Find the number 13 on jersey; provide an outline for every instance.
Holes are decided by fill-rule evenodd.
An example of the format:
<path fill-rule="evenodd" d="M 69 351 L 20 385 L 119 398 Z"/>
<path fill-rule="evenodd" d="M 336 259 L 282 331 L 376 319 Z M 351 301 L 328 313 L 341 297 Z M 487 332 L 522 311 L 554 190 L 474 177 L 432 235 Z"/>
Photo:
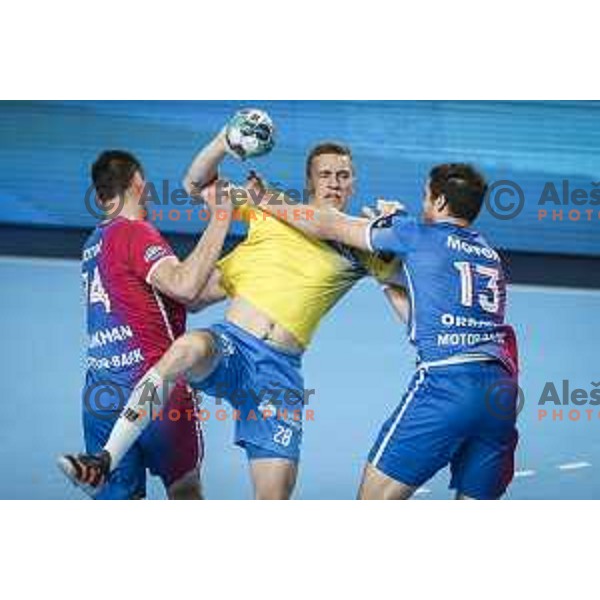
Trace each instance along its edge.
<path fill-rule="evenodd" d="M 477 300 L 481 308 L 487 312 L 496 314 L 500 306 L 500 294 L 498 286 L 499 273 L 498 269 L 477 264 L 472 264 L 465 261 L 454 262 L 455 268 L 459 271 L 461 282 L 461 304 L 466 307 L 472 307 L 474 299 L 474 276 L 478 275 L 484 278 L 486 285 L 485 290 L 477 295 Z"/>

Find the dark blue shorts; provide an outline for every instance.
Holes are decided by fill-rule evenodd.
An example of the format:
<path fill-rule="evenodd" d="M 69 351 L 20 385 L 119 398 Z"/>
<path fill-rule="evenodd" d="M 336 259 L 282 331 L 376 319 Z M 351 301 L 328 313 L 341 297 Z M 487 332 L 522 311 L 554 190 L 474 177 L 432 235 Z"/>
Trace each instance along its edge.
<path fill-rule="evenodd" d="M 450 487 L 465 495 L 478 499 L 496 499 L 503 494 L 514 475 L 514 454 L 518 438 L 516 423 L 518 396 L 517 379 L 498 361 L 481 361 L 448 366 L 436 366 L 418 369 L 402 401 L 382 428 L 368 459 L 373 466 L 396 481 L 415 487 L 421 486 L 441 469 L 450 464 L 452 478 Z"/>
<path fill-rule="evenodd" d="M 165 488 L 199 466 L 203 452 L 201 432 L 198 424 L 195 407 L 190 392 L 183 386 L 178 386 L 172 393 L 166 410 L 157 418 L 150 423 L 110 476 L 107 482 L 94 498 L 102 500 L 135 499 L 146 497 L 146 471 L 161 478 Z M 84 402 L 83 424 L 86 452 L 97 453 L 103 448 L 121 411 L 101 411 L 89 400 Z M 130 395 L 131 389 L 123 388 L 124 399 Z"/>
<path fill-rule="evenodd" d="M 302 422 L 304 403 L 304 384 L 301 372 L 301 354 L 284 351 L 258 338 L 229 322 L 217 323 L 209 329 L 217 344 L 220 356 L 216 369 L 203 381 L 190 381 L 190 386 L 218 399 L 226 399 L 234 409 L 235 433 L 234 443 L 244 448 L 249 444 L 253 447 L 247 456 L 252 459 L 257 457 L 256 449 L 261 449 L 260 457 L 275 457 L 298 461 L 302 438 Z"/>

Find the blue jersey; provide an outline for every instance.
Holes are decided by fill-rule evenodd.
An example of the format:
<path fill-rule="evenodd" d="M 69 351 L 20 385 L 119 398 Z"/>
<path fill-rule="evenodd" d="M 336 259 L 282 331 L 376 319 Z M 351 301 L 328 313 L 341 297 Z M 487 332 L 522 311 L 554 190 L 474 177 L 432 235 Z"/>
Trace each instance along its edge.
<path fill-rule="evenodd" d="M 491 356 L 501 361 L 513 372 L 517 371 L 517 347 L 513 328 L 505 324 L 506 280 L 499 255 L 477 231 L 447 222 L 431 224 L 419 223 L 403 214 L 398 213 L 375 220 L 368 228 L 367 238 L 371 251 L 398 256 L 403 261 L 394 280 L 407 289 L 410 299 L 410 340 L 416 346 L 419 363 L 461 359 L 466 356 L 479 355 Z"/>

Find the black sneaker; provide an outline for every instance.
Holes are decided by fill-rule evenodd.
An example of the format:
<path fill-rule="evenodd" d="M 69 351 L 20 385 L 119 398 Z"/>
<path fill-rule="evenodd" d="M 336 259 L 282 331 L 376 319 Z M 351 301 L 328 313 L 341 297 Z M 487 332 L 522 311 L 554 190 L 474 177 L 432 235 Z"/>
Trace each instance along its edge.
<path fill-rule="evenodd" d="M 87 494 L 93 497 L 105 482 L 110 472 L 111 457 L 107 450 L 103 450 L 97 454 L 60 455 L 57 460 L 57 464 L 59 468 L 67 477 L 72 483 L 79 487 Z"/>

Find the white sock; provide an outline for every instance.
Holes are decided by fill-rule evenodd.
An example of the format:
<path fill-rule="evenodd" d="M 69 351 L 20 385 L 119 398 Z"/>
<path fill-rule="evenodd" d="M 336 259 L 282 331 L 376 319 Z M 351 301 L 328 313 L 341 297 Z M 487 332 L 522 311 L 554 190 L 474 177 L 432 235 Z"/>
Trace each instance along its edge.
<path fill-rule="evenodd" d="M 140 380 L 134 389 L 113 428 L 104 449 L 108 451 L 111 457 L 111 471 L 115 469 L 129 449 L 133 446 L 145 428 L 152 421 L 152 415 L 157 413 L 163 409 L 174 384 L 164 381 L 156 370 L 150 369 Z"/>

